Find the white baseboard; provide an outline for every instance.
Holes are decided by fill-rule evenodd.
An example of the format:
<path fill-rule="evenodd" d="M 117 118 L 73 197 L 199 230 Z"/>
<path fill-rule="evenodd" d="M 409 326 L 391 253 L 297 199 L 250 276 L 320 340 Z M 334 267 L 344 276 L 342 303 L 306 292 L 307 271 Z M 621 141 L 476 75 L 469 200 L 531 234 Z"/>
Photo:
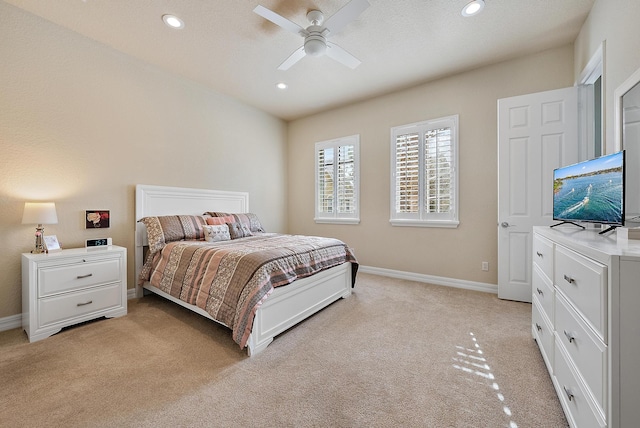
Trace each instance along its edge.
<path fill-rule="evenodd" d="M 389 277 L 433 284 L 438 285 L 477 291 L 487 292 L 497 294 L 498 288 L 496 284 L 492 284 L 437 276 L 393 270 L 366 266 L 360 266 L 358 272 L 366 273 Z"/>
<path fill-rule="evenodd" d="M 4 331 L 12 329 L 21 327 L 22 323 L 22 317 L 21 313 L 16 315 L 0 318 L 0 331 Z"/>
<path fill-rule="evenodd" d="M 471 290 L 486 292 L 497 294 L 497 285 L 456 279 L 394 270 L 365 266 L 359 266 L 359 272 L 372 274 L 389 277 L 433 284 Z M 21 313 L 10 317 L 0 318 L 0 331 L 4 331 L 16 328 L 21 327 L 22 323 Z M 136 288 L 127 289 L 127 299 L 132 299 L 136 297 Z"/>

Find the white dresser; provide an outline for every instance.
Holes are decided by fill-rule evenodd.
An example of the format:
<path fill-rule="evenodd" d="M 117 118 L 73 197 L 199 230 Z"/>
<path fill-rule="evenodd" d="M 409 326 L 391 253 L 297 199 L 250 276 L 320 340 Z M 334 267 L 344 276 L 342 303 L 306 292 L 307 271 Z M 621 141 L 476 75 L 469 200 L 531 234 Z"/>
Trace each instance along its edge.
<path fill-rule="evenodd" d="M 115 246 L 71 249 L 47 254 L 22 253 L 22 326 L 31 342 L 43 339 L 59 331 L 64 327 L 99 317 L 115 317 L 127 314 L 127 285 L 126 248 Z"/>
<path fill-rule="evenodd" d="M 598 427 L 631 427 L 640 424 L 640 240 L 618 241 L 615 232 L 600 236 L 595 229 L 582 230 L 570 225 L 564 225 L 556 228 L 534 227 L 532 283 L 532 335 L 537 342 L 570 426 L 579 428 Z"/>

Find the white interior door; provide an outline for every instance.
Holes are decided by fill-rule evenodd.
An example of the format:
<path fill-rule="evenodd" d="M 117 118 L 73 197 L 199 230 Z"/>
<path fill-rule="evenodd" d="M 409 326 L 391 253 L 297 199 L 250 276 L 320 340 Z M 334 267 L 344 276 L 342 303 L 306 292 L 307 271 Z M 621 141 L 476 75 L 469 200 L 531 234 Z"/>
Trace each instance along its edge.
<path fill-rule="evenodd" d="M 577 162 L 579 154 L 578 137 L 578 97 L 577 86 L 562 89 L 520 96 L 498 100 L 498 298 L 531 302 L 532 226 L 537 225 L 553 225 L 552 199 L 553 195 L 553 169 Z"/>

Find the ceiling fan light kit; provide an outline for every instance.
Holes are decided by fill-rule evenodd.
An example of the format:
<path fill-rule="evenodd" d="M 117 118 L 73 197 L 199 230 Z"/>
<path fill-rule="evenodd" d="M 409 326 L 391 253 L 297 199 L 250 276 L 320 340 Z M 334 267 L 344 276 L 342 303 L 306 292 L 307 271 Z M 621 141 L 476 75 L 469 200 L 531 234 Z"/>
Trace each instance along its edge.
<path fill-rule="evenodd" d="M 307 55 L 314 56 L 320 56 L 324 54 L 327 47 L 326 43 L 326 39 L 321 33 L 317 32 L 310 31 L 310 35 L 305 38 L 304 45 L 304 50 Z M 316 28 L 321 28 L 320 26 Z"/>
<path fill-rule="evenodd" d="M 318 10 L 312 10 L 307 13 L 307 18 L 311 24 L 306 29 L 259 4 L 253 11 L 259 15 L 284 29 L 300 36 L 304 37 L 303 46 L 294 51 L 277 69 L 286 70 L 307 55 L 319 57 L 325 54 L 329 57 L 353 69 L 359 65 L 360 61 L 352 55 L 335 44 L 326 40 L 339 32 L 346 26 L 360 15 L 370 5 L 367 0 L 352 0 L 325 21 L 323 13 Z"/>

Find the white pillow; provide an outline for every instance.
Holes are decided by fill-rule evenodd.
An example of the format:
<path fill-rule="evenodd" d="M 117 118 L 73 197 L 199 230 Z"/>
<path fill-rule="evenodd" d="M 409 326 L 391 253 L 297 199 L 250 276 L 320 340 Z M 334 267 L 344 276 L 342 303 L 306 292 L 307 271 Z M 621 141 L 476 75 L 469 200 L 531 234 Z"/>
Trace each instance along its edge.
<path fill-rule="evenodd" d="M 202 226 L 204 230 L 205 240 L 209 242 L 226 241 L 231 239 L 228 226 L 225 224 L 220 225 L 204 225 Z"/>

